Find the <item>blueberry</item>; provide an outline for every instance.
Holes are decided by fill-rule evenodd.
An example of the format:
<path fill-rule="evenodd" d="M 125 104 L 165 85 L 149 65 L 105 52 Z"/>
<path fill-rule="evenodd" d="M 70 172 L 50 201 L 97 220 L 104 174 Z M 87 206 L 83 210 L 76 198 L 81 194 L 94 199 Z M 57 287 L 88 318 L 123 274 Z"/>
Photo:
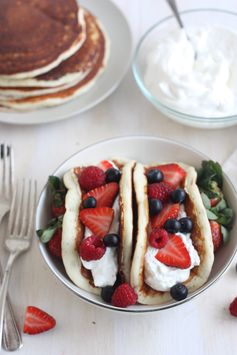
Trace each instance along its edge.
<path fill-rule="evenodd" d="M 147 174 L 147 179 L 149 184 L 161 182 L 163 180 L 164 176 L 162 172 L 160 170 L 156 169 L 154 169 L 150 170 Z"/>
<path fill-rule="evenodd" d="M 193 227 L 193 223 L 191 219 L 187 217 L 184 217 L 180 219 L 179 220 L 181 226 L 180 231 L 183 233 L 190 233 L 192 231 Z"/>
<path fill-rule="evenodd" d="M 114 168 L 111 168 L 109 169 L 105 172 L 106 176 L 106 181 L 107 183 L 112 182 L 117 182 L 117 184 L 120 180 L 121 176 L 121 174 L 119 170 Z"/>
<path fill-rule="evenodd" d="M 163 208 L 163 206 L 162 202 L 158 199 L 149 199 L 149 211 L 150 215 L 155 215 L 159 213 Z"/>
<path fill-rule="evenodd" d="M 119 235 L 114 233 L 110 233 L 112 234 L 108 234 L 104 236 L 103 241 L 104 245 L 108 247 L 117 247 L 119 245 L 120 239 Z"/>
<path fill-rule="evenodd" d="M 106 286 L 102 288 L 101 293 L 101 297 L 105 302 L 110 303 L 111 303 L 112 296 L 114 292 L 115 288 L 114 286 Z"/>
<path fill-rule="evenodd" d="M 164 229 L 169 233 L 176 233 L 180 231 L 181 226 L 179 221 L 173 218 L 171 218 L 167 220 L 164 225 Z"/>
<path fill-rule="evenodd" d="M 97 203 L 96 199 L 92 196 L 89 196 L 89 197 L 84 200 L 83 200 L 82 204 L 84 208 L 95 208 L 97 204 Z"/>
<path fill-rule="evenodd" d="M 174 299 L 178 301 L 180 301 L 186 298 L 188 294 L 188 290 L 186 286 L 180 283 L 177 283 L 177 284 L 172 287 L 171 286 L 170 293 L 171 297 Z"/>
<path fill-rule="evenodd" d="M 184 189 L 179 188 L 175 190 L 171 193 L 171 200 L 175 203 L 180 203 L 184 202 L 184 201 L 186 197 L 186 193 Z"/>

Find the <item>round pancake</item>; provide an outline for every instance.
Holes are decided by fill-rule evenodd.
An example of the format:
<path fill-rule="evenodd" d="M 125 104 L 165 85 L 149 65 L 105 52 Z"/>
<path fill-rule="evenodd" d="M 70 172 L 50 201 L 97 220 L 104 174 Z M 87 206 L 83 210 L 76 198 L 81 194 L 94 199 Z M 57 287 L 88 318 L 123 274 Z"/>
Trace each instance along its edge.
<path fill-rule="evenodd" d="M 20 110 L 27 110 L 36 108 L 53 106 L 61 104 L 70 100 L 73 98 L 78 96 L 85 92 L 94 85 L 95 81 L 104 69 L 107 62 L 108 57 L 109 53 L 109 45 L 108 40 L 104 32 L 102 31 L 101 26 L 96 19 L 96 26 L 98 30 L 98 41 L 99 49 L 96 60 L 91 71 L 86 75 L 84 79 L 70 88 L 64 89 L 58 92 L 19 99 L 14 99 L 4 100 L 0 99 L 0 105 L 3 106 Z"/>
<path fill-rule="evenodd" d="M 77 84 L 87 76 L 95 64 L 101 51 L 100 30 L 97 24 L 96 18 L 88 12 L 85 11 L 86 33 L 86 40 L 80 49 L 72 56 L 63 62 L 57 67 L 53 69 L 49 72 L 30 80 L 40 84 L 44 83 L 44 87 L 28 87 L 24 88 L 20 87 L 0 87 L 0 99 L 4 100 L 9 97 L 15 99 L 40 95 L 57 92 L 73 86 Z M 53 84 L 57 84 L 57 86 L 48 86 L 48 83 Z"/>
<path fill-rule="evenodd" d="M 60 62 L 72 55 L 81 46 L 85 39 L 84 18 L 83 11 L 78 6 L 76 0 L 28 0 L 27 2 L 23 0 L 0 0 L 0 77 L 11 78 L 19 78 L 32 77 L 46 72 L 60 64 Z"/>

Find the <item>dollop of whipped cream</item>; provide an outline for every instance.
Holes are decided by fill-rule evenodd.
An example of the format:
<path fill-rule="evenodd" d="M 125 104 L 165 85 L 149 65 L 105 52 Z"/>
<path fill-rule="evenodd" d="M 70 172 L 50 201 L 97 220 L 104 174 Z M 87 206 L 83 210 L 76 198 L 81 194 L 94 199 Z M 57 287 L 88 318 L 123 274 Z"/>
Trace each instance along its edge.
<path fill-rule="evenodd" d="M 213 117 L 219 117 L 225 115 L 232 115 L 237 113 L 237 69 L 236 65 L 237 49 L 237 33 L 226 28 L 206 26 L 202 28 L 194 28 L 190 27 L 186 29 L 190 39 L 189 41 L 183 29 L 178 29 L 164 33 L 152 44 L 152 48 L 146 54 L 146 65 L 144 77 L 145 84 L 154 96 L 163 103 L 185 113 L 192 114 L 196 116 Z"/>
<path fill-rule="evenodd" d="M 186 281 L 190 275 L 190 270 L 195 266 L 200 265 L 200 259 L 197 252 L 193 246 L 192 241 L 189 234 L 175 233 L 181 237 L 189 253 L 191 260 L 191 264 L 189 268 L 185 269 L 181 269 L 173 267 L 168 266 L 162 263 L 154 257 L 158 253 L 158 249 L 149 246 L 145 255 L 145 283 L 155 290 L 160 291 L 169 291 L 170 288 L 177 283 Z"/>
<path fill-rule="evenodd" d="M 86 269 L 91 270 L 92 275 L 95 286 L 100 287 L 111 286 L 115 283 L 118 270 L 117 248 L 107 247 L 105 253 L 101 259 L 97 260 L 86 261 L 80 258 L 83 265 Z M 114 216 L 113 221 L 110 228 L 109 233 L 118 233 L 119 231 L 120 205 L 119 207 L 119 196 L 117 196 L 114 202 L 113 206 L 114 212 Z M 85 227 L 84 238 L 86 238 L 93 234 L 89 228 Z M 112 163 L 114 168 L 117 168 L 114 163 L 110 162 Z"/>

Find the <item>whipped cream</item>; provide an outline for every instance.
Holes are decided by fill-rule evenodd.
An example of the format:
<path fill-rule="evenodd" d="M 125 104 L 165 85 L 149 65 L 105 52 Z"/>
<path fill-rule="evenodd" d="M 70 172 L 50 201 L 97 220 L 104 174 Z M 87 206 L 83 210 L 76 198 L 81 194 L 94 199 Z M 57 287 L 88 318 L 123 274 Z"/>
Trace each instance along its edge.
<path fill-rule="evenodd" d="M 189 268 L 185 269 L 180 269 L 175 267 L 171 267 L 164 264 L 155 258 L 155 256 L 159 250 L 150 246 L 149 245 L 145 256 L 145 283 L 155 290 L 160 291 L 169 291 L 170 288 L 177 283 L 186 281 L 190 275 L 190 270 L 195 266 L 200 265 L 200 259 L 197 252 L 193 246 L 190 234 L 177 233 L 175 234 L 181 237 L 189 253 L 191 260 L 191 264 Z"/>
<path fill-rule="evenodd" d="M 83 265 L 86 269 L 91 270 L 92 275 L 95 286 L 100 287 L 111 286 L 115 283 L 118 270 L 117 248 L 107 247 L 105 253 L 101 259 L 97 260 L 86 261 L 80 258 Z M 113 205 L 114 215 L 113 221 L 110 228 L 109 233 L 118 233 L 119 231 L 120 208 L 119 203 L 119 194 L 115 200 Z M 93 234 L 89 228 L 85 227 L 84 238 L 91 236 Z M 117 168 L 114 163 L 109 161 L 115 168 Z"/>
<path fill-rule="evenodd" d="M 206 26 L 201 28 L 186 28 L 190 41 L 188 40 L 184 30 L 178 29 L 164 33 L 153 45 L 146 55 L 146 65 L 144 77 L 145 84 L 154 96 L 163 103 L 183 112 L 198 116 L 211 117 L 219 117 L 225 115 L 232 115 L 237 113 L 237 69 L 236 65 L 237 49 L 237 33 L 226 28 Z M 195 59 L 195 52 L 198 54 Z"/>

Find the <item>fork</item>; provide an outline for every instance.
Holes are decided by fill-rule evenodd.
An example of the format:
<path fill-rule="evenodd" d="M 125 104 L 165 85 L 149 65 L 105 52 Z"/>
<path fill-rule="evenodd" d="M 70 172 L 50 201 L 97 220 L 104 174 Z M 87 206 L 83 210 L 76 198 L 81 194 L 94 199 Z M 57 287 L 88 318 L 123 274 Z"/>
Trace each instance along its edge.
<path fill-rule="evenodd" d="M 9 145 L 4 144 L 0 144 L 1 181 L 0 186 L 0 225 L 5 214 L 10 210 L 10 204 L 12 196 L 13 191 L 14 179 L 14 163 L 13 148 Z M 15 320 L 13 310 L 9 299 L 7 298 L 6 310 L 5 315 L 4 323 L 3 346 L 5 350 L 10 351 L 19 349 L 22 345 L 22 339 Z M 0 262 L 0 282 L 2 279 L 2 268 Z"/>
<path fill-rule="evenodd" d="M 34 218 L 37 194 L 37 186 L 36 181 L 29 180 L 27 183 L 24 179 L 22 182 L 18 182 L 14 191 L 11 205 L 8 223 L 8 236 L 5 240 L 5 245 L 9 253 L 9 257 L 6 266 L 2 283 L 0 290 L 0 340 L 2 339 L 3 331 L 3 323 L 5 311 L 6 299 L 11 270 L 15 260 L 21 254 L 29 249 L 34 230 Z"/>

